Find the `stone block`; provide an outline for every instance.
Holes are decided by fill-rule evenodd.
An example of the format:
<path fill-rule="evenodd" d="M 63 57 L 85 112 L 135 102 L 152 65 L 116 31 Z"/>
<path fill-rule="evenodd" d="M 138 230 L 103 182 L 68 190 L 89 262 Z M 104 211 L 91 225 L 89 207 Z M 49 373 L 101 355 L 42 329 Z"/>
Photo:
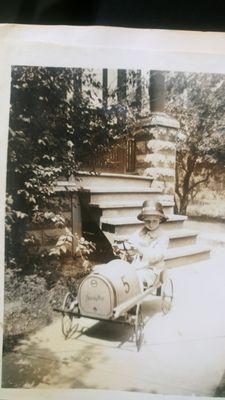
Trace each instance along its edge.
<path fill-rule="evenodd" d="M 146 141 L 142 140 L 141 141 L 137 141 L 136 144 L 136 153 L 137 155 L 146 154 L 147 150 Z"/>
<path fill-rule="evenodd" d="M 146 155 L 144 159 L 149 165 L 150 167 L 150 164 L 155 166 L 155 167 L 170 168 L 174 168 L 175 166 L 175 158 L 174 156 L 162 154 L 158 152 L 154 153 L 151 153 Z"/>
<path fill-rule="evenodd" d="M 169 194 L 174 195 L 175 189 L 175 182 L 166 182 L 165 189 L 164 188 L 164 193 L 165 193 Z"/>
<path fill-rule="evenodd" d="M 141 165 L 136 165 L 136 173 L 139 175 L 152 176 L 147 174 L 145 175 L 144 173 L 146 169 L 146 164 L 145 167 Z"/>
<path fill-rule="evenodd" d="M 168 181 L 157 179 L 159 180 L 155 181 L 157 186 L 161 188 L 164 194 L 173 195 L 174 195 L 175 187 L 175 181 L 170 182 Z"/>
<path fill-rule="evenodd" d="M 155 153 L 160 152 L 171 154 L 173 154 L 174 155 L 176 151 L 176 147 L 174 143 L 172 143 L 169 141 L 154 139 L 153 140 L 149 140 L 147 143 L 147 149 L 151 150 L 150 151 Z"/>
<path fill-rule="evenodd" d="M 136 142 L 146 140 L 144 139 L 149 139 L 153 137 L 153 135 L 150 131 L 149 127 L 146 127 L 142 128 L 144 127 L 141 128 L 136 130 L 133 135 L 135 138 L 135 140 Z"/>
<path fill-rule="evenodd" d="M 165 134 L 164 134 L 161 132 L 159 130 L 157 134 L 155 134 L 155 139 L 159 140 L 170 141 L 172 143 L 176 143 L 176 135 L 168 130 L 168 127 L 167 130 Z"/>
<path fill-rule="evenodd" d="M 149 119 L 149 124 L 152 126 L 168 127 L 170 128 L 179 129 L 180 127 L 180 125 L 178 121 L 174 118 L 167 114 L 163 112 L 152 112 Z"/>
<path fill-rule="evenodd" d="M 147 176 L 149 175 L 154 177 L 154 179 L 158 179 L 160 177 L 165 177 L 165 179 L 174 178 L 175 178 L 175 170 L 170 168 L 157 168 L 151 167 L 146 169 L 144 175 Z"/>
<path fill-rule="evenodd" d="M 137 163 L 141 162 L 140 163 L 145 162 L 146 162 L 146 152 L 145 154 L 137 155 L 136 158 L 136 162 L 139 162 Z"/>
<path fill-rule="evenodd" d="M 149 167 L 149 163 L 147 163 L 143 160 L 144 161 L 136 161 L 136 172 L 140 175 L 141 175 L 143 174 L 138 171 L 142 170 L 142 171 Z M 152 175 L 148 175 L 146 176 L 150 176 Z"/>
<path fill-rule="evenodd" d="M 164 127 L 153 126 L 149 128 L 149 132 L 153 138 L 155 138 L 159 135 L 164 136 L 162 137 L 166 137 L 167 135 L 167 129 L 168 128 Z"/>
<path fill-rule="evenodd" d="M 169 160 L 167 166 L 167 167 L 175 170 L 176 166 L 176 162 L 174 158 L 174 161 L 170 160 L 172 161 Z"/>

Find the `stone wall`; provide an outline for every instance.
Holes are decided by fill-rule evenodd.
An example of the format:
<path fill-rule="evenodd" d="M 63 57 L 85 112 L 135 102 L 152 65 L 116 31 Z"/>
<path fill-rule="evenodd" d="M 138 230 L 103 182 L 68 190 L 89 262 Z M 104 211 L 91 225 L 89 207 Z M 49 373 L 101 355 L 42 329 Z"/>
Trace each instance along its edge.
<path fill-rule="evenodd" d="M 77 193 L 73 192 L 69 192 L 62 188 L 63 189 L 54 196 L 54 205 L 57 209 L 57 213 L 60 213 L 65 220 L 65 226 L 69 228 L 72 232 L 78 234 L 76 235 L 81 236 L 82 229 L 80 205 Z M 40 223 L 34 223 L 30 225 L 28 232 L 29 236 L 33 236 L 38 243 L 41 248 L 50 249 L 54 247 L 59 237 L 65 233 L 65 228 L 56 228 L 54 224 L 48 221 Z M 76 244 L 76 240 L 74 240 L 73 245 L 73 250 L 75 251 Z"/>

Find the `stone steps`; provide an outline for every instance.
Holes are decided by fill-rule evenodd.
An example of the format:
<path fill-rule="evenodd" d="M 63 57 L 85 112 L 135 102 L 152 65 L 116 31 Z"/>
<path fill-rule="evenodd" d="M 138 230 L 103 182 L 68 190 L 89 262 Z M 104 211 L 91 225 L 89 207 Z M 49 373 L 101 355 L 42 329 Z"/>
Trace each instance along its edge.
<path fill-rule="evenodd" d="M 136 201 L 138 200 L 134 201 L 106 202 L 94 203 L 90 203 L 90 205 L 92 212 L 102 216 L 106 218 L 113 217 L 136 217 L 141 211 L 143 202 L 142 200 Z M 174 201 L 172 200 L 163 200 L 161 201 L 165 214 L 168 215 L 173 213 Z"/>
<path fill-rule="evenodd" d="M 177 229 L 179 230 L 174 230 L 170 232 L 168 232 L 169 239 L 169 248 L 174 248 L 186 246 L 196 244 L 197 240 L 198 233 L 196 231 L 192 231 L 187 229 Z"/>
<path fill-rule="evenodd" d="M 177 229 L 179 230 L 168 231 L 167 234 L 169 238 L 169 244 L 168 248 L 174 248 L 192 245 L 196 244 L 198 235 L 196 231 L 192 231 L 187 229 Z M 129 235 L 118 235 L 111 233 L 107 232 L 104 232 L 110 242 L 113 244 L 114 240 L 123 241 L 129 240 Z"/>
<path fill-rule="evenodd" d="M 129 235 L 133 233 L 137 230 L 141 228 L 144 224 L 141 220 L 140 222 L 136 217 L 130 217 L 108 218 L 100 217 L 100 227 L 104 233 L 108 232 L 113 233 L 116 235 L 125 235 L 125 234 Z M 171 214 L 166 222 L 161 225 L 162 230 L 168 231 L 175 229 L 180 229 L 183 227 L 183 223 L 187 218 L 186 216 Z"/>
<path fill-rule="evenodd" d="M 166 266 L 169 268 L 177 267 L 191 263 L 193 263 L 199 261 L 208 259 L 210 255 L 210 251 L 211 251 L 209 247 L 203 245 L 195 244 L 195 245 L 176 248 L 168 249 L 165 257 Z"/>
<path fill-rule="evenodd" d="M 130 185 L 140 188 L 147 188 L 151 187 L 153 179 L 152 177 L 146 176 L 133 175 L 125 174 L 101 173 L 92 173 L 85 171 L 79 171 L 76 177 L 71 177 L 69 181 L 75 183 L 79 188 L 90 189 L 94 189 L 100 186 L 106 188 L 110 188 L 114 187 L 118 188 L 122 188 L 132 186 Z"/>
<path fill-rule="evenodd" d="M 210 249 L 197 244 L 197 233 L 188 229 L 184 229 L 184 223 L 188 218 L 185 216 L 173 214 L 174 200 L 173 195 L 164 194 L 161 189 L 157 186 L 157 182 L 152 182 L 152 178 L 134 175 L 112 174 L 108 173 L 98 174 L 93 174 L 82 172 L 79 177 L 79 182 L 72 177 L 69 181 L 63 181 L 59 182 L 55 190 L 60 191 L 65 190 L 79 192 L 79 196 L 83 209 L 83 219 L 85 226 L 97 225 L 111 244 L 115 238 L 128 237 L 143 226 L 143 222 L 138 220 L 137 216 L 140 212 L 144 200 L 161 201 L 165 214 L 169 217 L 168 221 L 161 225 L 161 229 L 167 232 L 170 239 L 166 260 L 167 265 L 170 267 L 181 265 L 191 262 L 195 262 L 201 259 L 208 258 Z"/>
<path fill-rule="evenodd" d="M 93 188 L 90 192 L 90 203 L 92 204 L 97 203 L 110 202 L 140 201 L 149 200 L 156 201 L 160 201 L 164 199 L 170 200 L 174 199 L 172 195 L 166 195 L 162 194 L 162 189 L 150 188 L 138 188 L 134 186 L 124 187 L 111 187 L 107 188 L 103 186 L 104 187 Z"/>

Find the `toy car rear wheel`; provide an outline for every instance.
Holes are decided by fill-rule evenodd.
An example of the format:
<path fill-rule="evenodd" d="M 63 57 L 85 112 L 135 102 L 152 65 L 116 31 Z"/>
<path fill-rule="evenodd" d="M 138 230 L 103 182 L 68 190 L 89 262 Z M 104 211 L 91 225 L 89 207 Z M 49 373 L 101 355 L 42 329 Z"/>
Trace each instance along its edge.
<path fill-rule="evenodd" d="M 134 326 L 135 338 L 137 350 L 138 351 L 140 350 L 142 342 L 143 342 L 143 335 L 144 323 L 143 319 L 142 308 L 140 304 L 139 303 L 136 307 L 136 313 Z"/>
<path fill-rule="evenodd" d="M 76 298 L 74 295 L 69 292 L 65 295 L 65 296 L 62 307 L 62 320 L 61 322 L 62 332 L 65 338 L 69 338 L 70 337 L 75 333 L 78 328 L 79 325 L 77 319 L 71 312 L 75 312 L 78 311 L 77 303 Z"/>
<path fill-rule="evenodd" d="M 174 291 L 173 284 L 172 280 L 169 278 L 166 282 L 162 284 L 161 291 L 161 309 L 163 313 L 163 314 L 167 314 L 171 309 L 172 308 L 173 294 Z"/>

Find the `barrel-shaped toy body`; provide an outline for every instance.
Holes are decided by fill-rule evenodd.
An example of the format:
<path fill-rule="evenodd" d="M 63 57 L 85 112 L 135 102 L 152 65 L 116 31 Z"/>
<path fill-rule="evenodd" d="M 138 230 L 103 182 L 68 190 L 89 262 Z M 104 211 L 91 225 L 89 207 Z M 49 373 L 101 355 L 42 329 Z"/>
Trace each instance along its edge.
<path fill-rule="evenodd" d="M 78 292 L 78 302 L 80 311 L 82 315 L 92 317 L 98 319 L 113 319 L 113 312 L 114 308 L 120 305 L 128 300 L 133 298 L 142 292 L 142 287 L 136 271 L 129 263 L 121 260 L 113 260 L 106 264 L 95 267 L 92 273 L 85 278 L 80 285 Z"/>

